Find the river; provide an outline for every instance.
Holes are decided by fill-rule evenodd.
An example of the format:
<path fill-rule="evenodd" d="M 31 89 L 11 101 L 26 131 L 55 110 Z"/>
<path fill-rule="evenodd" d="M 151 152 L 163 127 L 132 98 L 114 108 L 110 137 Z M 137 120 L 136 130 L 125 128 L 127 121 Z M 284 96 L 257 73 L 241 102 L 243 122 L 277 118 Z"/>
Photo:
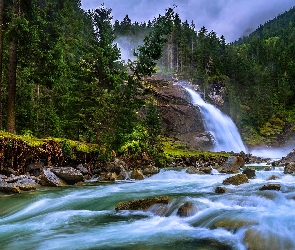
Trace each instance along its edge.
<path fill-rule="evenodd" d="M 14 250 L 51 249 L 132 249 L 149 250 L 170 249 L 252 249 L 295 249 L 295 177 L 283 174 L 282 169 L 278 168 L 271 171 L 256 171 L 256 178 L 239 186 L 228 185 L 225 194 L 217 194 L 213 191 L 217 186 L 221 186 L 224 179 L 231 175 L 226 174 L 192 175 L 185 173 L 185 170 L 163 170 L 158 174 L 141 181 L 120 181 L 110 184 L 89 183 L 82 186 L 72 186 L 61 188 L 42 188 L 37 191 L 27 192 L 20 194 L 0 196 L 0 249 Z M 155 209 L 151 211 L 115 211 L 114 206 L 121 201 L 157 196 L 166 195 L 170 197 L 171 201 L 167 210 Z M 186 201 L 191 201 L 195 205 L 196 211 L 191 216 L 183 218 L 176 215 L 179 206 Z M 277 183 L 281 185 L 281 191 L 259 191 L 260 187 L 268 183 Z M 270 181 L 266 180 L 272 175 L 276 175 L 278 179 Z"/>

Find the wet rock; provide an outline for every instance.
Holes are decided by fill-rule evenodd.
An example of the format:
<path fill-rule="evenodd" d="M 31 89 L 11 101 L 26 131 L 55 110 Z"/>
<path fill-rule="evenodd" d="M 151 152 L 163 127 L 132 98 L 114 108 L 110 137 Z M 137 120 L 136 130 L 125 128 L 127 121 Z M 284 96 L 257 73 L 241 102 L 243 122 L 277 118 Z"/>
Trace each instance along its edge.
<path fill-rule="evenodd" d="M 221 194 L 226 192 L 226 188 L 221 186 L 219 186 L 215 188 L 215 193 Z"/>
<path fill-rule="evenodd" d="M 143 171 L 143 175 L 147 175 L 148 176 L 159 173 L 159 171 L 160 171 L 158 167 L 151 165 L 149 166 L 144 168 Z"/>
<path fill-rule="evenodd" d="M 286 163 L 284 170 L 284 174 L 295 174 L 295 162 L 289 162 L 291 163 Z"/>
<path fill-rule="evenodd" d="M 223 182 L 223 184 L 241 185 L 242 184 L 247 183 L 249 182 L 247 176 L 244 174 L 238 174 L 234 176 L 232 176 L 230 177 L 225 179 Z"/>
<path fill-rule="evenodd" d="M 279 178 L 279 177 L 275 175 L 271 175 L 268 179 L 269 180 L 275 180 Z"/>
<path fill-rule="evenodd" d="M 247 179 L 252 179 L 256 177 L 256 175 L 255 170 L 250 168 L 247 168 L 241 173 L 245 174 L 247 174 L 245 175 L 249 178 Z"/>
<path fill-rule="evenodd" d="M 17 183 L 9 183 L 1 181 L 0 182 L 0 192 L 7 193 L 19 193 L 21 192 L 20 188 L 15 184 Z"/>
<path fill-rule="evenodd" d="M 193 215 L 194 213 L 195 215 L 196 209 L 194 203 L 190 201 L 186 201 L 183 205 L 180 206 L 177 212 L 177 215 L 181 217 L 188 217 Z"/>
<path fill-rule="evenodd" d="M 42 186 L 46 186 L 59 187 L 68 185 L 66 183 L 66 182 L 61 179 L 52 172 L 50 170 L 44 169 L 43 169 L 40 176 L 40 183 Z"/>
<path fill-rule="evenodd" d="M 268 166 L 264 168 L 264 171 L 271 171 L 273 168 L 270 166 Z"/>
<path fill-rule="evenodd" d="M 107 173 L 103 175 L 102 175 L 98 178 L 98 182 L 113 182 L 115 181 L 117 177 L 116 173 Z"/>
<path fill-rule="evenodd" d="M 144 177 L 143 173 L 139 170 L 137 169 L 133 169 L 130 176 L 130 179 L 141 180 L 145 179 L 144 178 Z"/>
<path fill-rule="evenodd" d="M 186 169 L 186 173 L 191 174 L 201 174 L 199 175 L 206 174 L 204 172 L 200 171 L 195 167 L 189 167 Z"/>
<path fill-rule="evenodd" d="M 82 173 L 78 170 L 75 169 L 71 167 L 62 167 L 58 168 L 53 168 L 52 171 L 55 175 L 65 181 L 67 184 L 72 185 L 78 182 L 83 181 L 83 177 Z"/>
<path fill-rule="evenodd" d="M 281 232 L 271 232 L 268 230 L 261 230 L 253 228 L 249 228 L 245 233 L 244 240 L 247 246 L 247 249 L 252 250 L 263 250 L 268 249 L 272 250 L 283 249 L 295 249 L 295 246 L 291 238 L 288 238 L 289 234 L 285 235 Z"/>
<path fill-rule="evenodd" d="M 282 158 L 280 162 L 281 163 L 283 164 L 288 163 L 295 162 L 295 149 L 294 149 L 288 154 L 287 155 L 287 156 Z"/>
<path fill-rule="evenodd" d="M 256 225 L 257 223 L 258 222 L 250 221 L 246 221 L 238 219 L 224 219 L 217 221 L 214 225 L 215 228 L 223 228 L 230 231 L 236 231 L 241 228 L 244 227 L 252 225 Z"/>
<path fill-rule="evenodd" d="M 281 185 L 279 184 L 267 184 L 263 185 L 260 189 L 259 187 L 259 190 L 274 190 L 279 191 L 281 187 Z"/>
<path fill-rule="evenodd" d="M 243 167 L 245 164 L 245 162 L 243 158 L 239 156 L 229 156 L 227 160 L 224 165 L 219 170 L 219 172 L 224 173 L 230 174 L 233 173 L 238 173 L 239 169 Z"/>
<path fill-rule="evenodd" d="M 130 201 L 125 201 L 117 203 L 115 207 L 115 210 L 146 210 L 150 208 L 152 206 L 156 204 L 168 204 L 169 202 L 169 197 L 167 196 L 157 196 L 159 197 L 141 199 Z"/>
<path fill-rule="evenodd" d="M 201 171 L 205 173 L 206 174 L 211 174 L 212 170 L 212 167 L 210 166 L 203 166 L 199 168 L 199 171 Z"/>

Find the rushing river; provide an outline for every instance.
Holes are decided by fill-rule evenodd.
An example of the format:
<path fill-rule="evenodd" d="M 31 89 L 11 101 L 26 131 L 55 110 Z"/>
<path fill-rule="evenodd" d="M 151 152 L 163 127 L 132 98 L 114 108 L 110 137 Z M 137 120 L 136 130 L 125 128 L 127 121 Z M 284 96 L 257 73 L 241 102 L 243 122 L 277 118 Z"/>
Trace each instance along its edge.
<path fill-rule="evenodd" d="M 111 184 L 102 184 L 94 183 L 83 186 L 59 188 L 45 188 L 35 191 L 12 195 L 0 195 L 0 249 L 14 250 L 51 249 L 137 249 L 144 250 L 183 249 L 295 249 L 295 177 L 290 175 L 284 175 L 281 168 L 271 171 L 256 171 L 256 178 L 249 180 L 249 183 L 238 186 L 228 185 L 226 193 L 217 195 L 214 191 L 215 187 L 221 186 L 224 179 L 230 176 L 225 174 L 197 175 L 186 174 L 184 170 L 167 170 L 141 181 L 118 182 Z M 157 196 L 166 194 L 171 200 L 168 210 L 154 209 L 150 211 L 115 211 L 114 206 L 121 201 Z M 177 210 L 186 200 L 195 203 L 196 212 L 190 216 L 185 218 L 177 216 Z M 281 191 L 259 191 L 260 187 L 268 183 L 276 183 L 281 185 Z M 271 181 L 267 180 L 272 174 L 280 178 Z"/>

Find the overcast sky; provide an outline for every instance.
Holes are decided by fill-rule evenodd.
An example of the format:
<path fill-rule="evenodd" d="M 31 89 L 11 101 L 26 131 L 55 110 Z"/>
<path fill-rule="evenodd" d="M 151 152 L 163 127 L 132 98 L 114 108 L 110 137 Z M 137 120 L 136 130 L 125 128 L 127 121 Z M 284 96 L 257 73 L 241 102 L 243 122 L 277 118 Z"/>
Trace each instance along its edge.
<path fill-rule="evenodd" d="M 104 3 L 106 7 L 112 9 L 113 19 L 120 21 L 128 14 L 133 23 L 135 21 L 141 22 L 151 20 L 160 14 L 164 14 L 166 9 L 173 6 L 173 4 L 177 4 L 176 12 L 178 12 L 182 21 L 188 20 L 189 22 L 194 21 L 197 31 L 204 25 L 209 31 L 214 30 L 219 36 L 224 35 L 227 42 L 231 42 L 248 33 L 256 29 L 260 25 L 295 6 L 295 0 L 82 0 L 82 8 L 86 10 L 91 9 L 95 9 Z"/>

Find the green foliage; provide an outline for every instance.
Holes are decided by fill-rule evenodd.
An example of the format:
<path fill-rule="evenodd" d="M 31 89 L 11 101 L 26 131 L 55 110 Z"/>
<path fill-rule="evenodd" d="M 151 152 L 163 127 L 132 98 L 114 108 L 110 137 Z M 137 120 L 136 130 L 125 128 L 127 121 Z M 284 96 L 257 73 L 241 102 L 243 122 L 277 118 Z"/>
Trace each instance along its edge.
<path fill-rule="evenodd" d="M 260 134 L 268 138 L 270 138 L 276 135 L 280 135 L 283 131 L 283 130 L 285 123 L 281 119 L 276 117 L 271 117 L 260 129 Z"/>
<path fill-rule="evenodd" d="M 178 142 L 170 140 L 172 139 L 165 138 L 164 140 L 163 138 L 164 154 L 167 161 L 171 159 L 175 158 L 192 156 L 201 157 L 218 157 L 223 156 L 227 157 L 230 155 L 226 153 L 207 152 L 191 150 L 185 144 Z"/>

